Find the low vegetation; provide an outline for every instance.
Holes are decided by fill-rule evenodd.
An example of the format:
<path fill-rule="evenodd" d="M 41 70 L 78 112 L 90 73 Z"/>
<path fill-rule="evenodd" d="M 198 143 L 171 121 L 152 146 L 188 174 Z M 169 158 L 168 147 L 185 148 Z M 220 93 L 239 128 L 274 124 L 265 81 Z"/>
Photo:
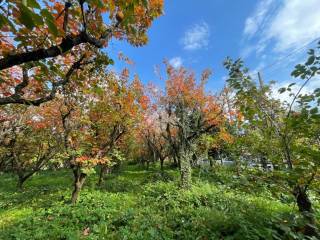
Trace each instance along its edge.
<path fill-rule="evenodd" d="M 234 170 L 216 167 L 220 169 L 219 173 L 214 170 L 198 170 L 194 172 L 192 187 L 186 191 L 178 188 L 179 175 L 177 171 L 167 168 L 161 173 L 158 166 L 146 170 L 144 166 L 123 166 L 120 170 L 109 175 L 101 187 L 96 186 L 96 177 L 91 177 L 87 181 L 77 205 L 70 205 L 69 194 L 73 176 L 67 171 L 45 171 L 38 174 L 26 184 L 26 190 L 18 193 L 13 184 L 15 180 L 11 174 L 1 174 L 1 203 L 0 239 L 198 239 L 303 239 L 303 234 L 299 230 L 304 225 L 296 217 L 297 209 L 294 205 L 294 199 L 287 195 L 278 196 L 269 185 L 260 179 L 248 179 L 234 175 Z M 320 212 L 317 212 L 317 219 L 320 219 Z M 320 206 L 318 201 L 315 205 Z"/>

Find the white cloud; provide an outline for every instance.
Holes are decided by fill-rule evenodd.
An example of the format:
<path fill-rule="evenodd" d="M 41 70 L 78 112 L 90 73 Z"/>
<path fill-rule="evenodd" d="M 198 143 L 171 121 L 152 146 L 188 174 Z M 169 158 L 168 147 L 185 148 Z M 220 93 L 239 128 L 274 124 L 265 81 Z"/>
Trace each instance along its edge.
<path fill-rule="evenodd" d="M 248 54 L 253 53 L 262 54 L 268 46 L 271 46 L 274 51 L 278 53 L 281 53 L 300 48 L 316 38 L 320 36 L 320 7 L 319 0 L 283 0 L 279 3 L 281 1 L 269 0 L 262 0 L 257 6 L 253 14 L 246 19 L 243 35 L 248 39 L 253 37 L 257 38 L 257 44 L 248 46 L 246 47 L 251 50 Z"/>
<path fill-rule="evenodd" d="M 175 57 L 169 60 L 169 64 L 173 66 L 174 68 L 178 68 L 182 66 L 183 62 L 182 58 L 180 57 Z"/>
<path fill-rule="evenodd" d="M 303 45 L 320 36 L 320 4 L 319 0 L 286 0 L 283 6 L 276 15 L 269 27 L 266 33 L 267 38 L 276 40 L 275 50 L 280 51 L 284 51 L 299 47 Z"/>
<path fill-rule="evenodd" d="M 297 81 L 296 79 L 292 79 L 292 81 L 285 81 L 278 83 L 274 84 L 272 90 L 272 96 L 276 99 L 278 99 L 282 101 L 282 102 L 286 102 L 291 103 L 293 99 L 293 96 L 290 96 L 290 93 L 296 94 L 299 90 L 304 82 L 304 81 Z M 313 92 L 316 88 L 320 88 L 320 79 L 318 78 L 314 78 L 310 80 L 310 82 L 301 90 L 300 94 L 309 94 Z M 281 94 L 279 93 L 279 89 L 283 87 L 287 87 L 292 83 L 296 83 L 295 85 L 291 87 L 291 92 L 287 91 Z"/>
<path fill-rule="evenodd" d="M 262 26 L 266 20 L 268 16 L 269 9 L 271 8 L 273 1 L 274 0 L 263 0 L 261 1 L 260 1 L 255 10 L 253 15 L 247 18 L 245 23 L 244 34 L 249 37 L 251 37 L 255 34 L 257 33 L 257 32 Z"/>
<path fill-rule="evenodd" d="M 209 43 L 210 31 L 209 25 L 205 22 L 200 22 L 202 23 L 196 24 L 194 25 L 187 30 L 181 40 L 182 45 L 185 50 L 196 50 L 208 47 Z"/>

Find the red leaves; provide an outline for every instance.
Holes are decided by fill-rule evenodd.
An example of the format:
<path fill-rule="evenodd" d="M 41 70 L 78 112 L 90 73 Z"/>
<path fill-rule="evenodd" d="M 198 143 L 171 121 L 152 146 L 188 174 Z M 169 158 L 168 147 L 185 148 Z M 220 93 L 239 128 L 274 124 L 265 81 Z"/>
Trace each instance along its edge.
<path fill-rule="evenodd" d="M 35 80 L 43 83 L 46 80 L 57 82 L 62 71 L 66 69 L 64 65 L 70 63 L 68 56 L 67 51 L 72 50 L 72 54 L 76 60 L 82 55 L 89 52 L 92 54 L 91 59 L 101 57 L 94 49 L 96 47 L 107 46 L 111 39 L 115 37 L 122 40 L 126 40 L 137 47 L 147 42 L 147 30 L 151 25 L 152 21 L 162 14 L 163 4 L 163 0 L 141 1 L 117 1 L 109 0 L 85 2 L 84 15 L 79 1 L 72 1 L 72 6 L 68 8 L 63 1 L 50 0 L 36 1 L 19 1 L 11 0 L 6 1 L 8 13 L 5 21 L 0 27 L 0 57 L 2 61 L 2 69 L 12 68 L 21 64 L 33 61 L 42 64 L 44 59 L 48 58 L 49 54 L 53 58 L 49 61 L 45 63 L 46 67 L 39 68 L 33 73 Z M 6 83 L 5 85 L 1 84 L 2 92 L 9 93 L 11 87 L 15 86 L 17 82 L 13 75 L 7 74 L 0 76 Z M 48 91 L 47 86 L 42 86 L 38 88 L 30 88 L 29 92 L 31 96 L 38 95 L 45 95 Z M 129 70 L 124 70 L 121 77 L 125 79 L 129 77 Z M 129 64 L 133 64 L 130 59 L 122 55 L 122 59 Z M 79 85 L 83 82 L 72 79 L 72 84 Z M 104 15 L 109 15 L 110 20 L 105 21 Z M 59 51 L 53 50 L 59 47 Z M 112 63 L 105 61 L 104 64 Z M 86 47 L 89 45 L 93 47 Z"/>
<path fill-rule="evenodd" d="M 188 71 L 184 68 L 175 69 L 166 62 L 168 78 L 166 82 L 166 96 L 162 98 L 164 102 L 170 103 L 182 102 L 188 108 L 198 108 L 203 114 L 204 112 L 205 117 L 210 124 L 216 125 L 220 124 L 221 120 L 221 106 L 217 101 L 216 97 L 206 92 L 205 93 L 204 85 L 211 74 L 211 70 L 205 70 L 202 74 L 200 83 L 197 83 L 195 77 L 194 73 Z"/>
<path fill-rule="evenodd" d="M 106 157 L 100 158 L 94 158 L 87 156 L 84 155 L 84 156 L 77 157 L 75 161 L 78 164 L 82 167 L 94 167 L 94 166 L 107 164 L 110 160 L 110 159 Z"/>
<path fill-rule="evenodd" d="M 30 108 L 26 113 L 26 124 L 32 127 L 34 130 L 47 129 L 55 128 L 55 131 L 61 131 L 62 127 L 60 119 L 60 113 L 59 111 L 61 104 L 58 99 L 54 101 L 50 102 L 43 105 L 39 107 L 34 108 Z"/>
<path fill-rule="evenodd" d="M 150 100 L 148 96 L 142 96 L 141 98 L 140 96 L 139 103 L 144 111 L 145 110 L 148 108 L 148 107 L 150 103 Z"/>

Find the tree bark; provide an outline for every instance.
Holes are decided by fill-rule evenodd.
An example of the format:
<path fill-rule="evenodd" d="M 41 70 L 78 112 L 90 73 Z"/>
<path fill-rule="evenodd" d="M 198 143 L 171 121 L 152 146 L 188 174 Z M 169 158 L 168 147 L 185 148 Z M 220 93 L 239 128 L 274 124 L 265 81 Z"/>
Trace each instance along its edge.
<path fill-rule="evenodd" d="M 284 152 L 285 158 L 287 165 L 287 166 L 289 169 L 293 169 L 293 166 L 291 156 L 291 152 L 288 142 L 289 141 L 285 138 L 283 138 Z"/>
<path fill-rule="evenodd" d="M 75 204 L 77 201 L 81 190 L 86 179 L 87 175 L 84 173 L 80 172 L 80 168 L 79 167 L 75 167 L 77 168 L 73 170 L 74 176 L 74 189 L 72 193 L 71 202 L 73 204 Z"/>
<path fill-rule="evenodd" d="M 97 185 L 100 186 L 101 186 L 104 181 L 104 176 L 107 171 L 107 167 L 105 166 L 101 166 L 100 168 L 99 177 Z"/>
<path fill-rule="evenodd" d="M 209 163 L 211 168 L 212 168 L 214 164 L 213 165 L 213 160 L 210 156 L 209 158 Z"/>
<path fill-rule="evenodd" d="M 160 169 L 162 173 L 164 170 L 164 159 L 162 158 L 160 158 Z"/>
<path fill-rule="evenodd" d="M 304 186 L 300 186 L 298 185 L 294 187 L 293 193 L 296 199 L 296 201 L 299 211 L 302 215 L 306 221 L 306 225 L 304 227 L 304 233 L 306 236 L 313 237 L 319 237 L 319 233 L 317 232 L 317 228 L 315 227 L 315 223 L 314 212 L 312 207 L 312 203 L 309 198 L 306 190 Z"/>
<path fill-rule="evenodd" d="M 191 170 L 192 172 L 191 165 L 191 160 L 192 154 L 191 154 L 188 152 L 182 152 L 181 157 L 180 163 L 181 183 L 181 187 L 184 188 L 189 188 L 191 184 Z"/>
<path fill-rule="evenodd" d="M 260 155 L 260 162 L 262 166 L 262 168 L 266 171 L 268 171 L 268 166 L 266 157 L 262 155 L 261 157 Z"/>
<path fill-rule="evenodd" d="M 1 59 L 0 60 L 0 70 L 6 69 L 23 63 L 27 63 L 33 61 L 38 61 L 44 59 L 58 56 L 70 50 L 74 47 L 83 43 L 88 43 L 100 49 L 103 45 L 101 41 L 93 38 L 89 36 L 86 32 L 82 32 L 75 36 L 68 36 L 64 38 L 60 44 L 44 49 L 43 48 L 28 52 L 9 55 Z"/>
<path fill-rule="evenodd" d="M 23 190 L 23 185 L 27 178 L 22 177 L 24 176 L 19 176 L 18 178 L 17 187 L 19 190 Z"/>
<path fill-rule="evenodd" d="M 174 154 L 173 159 L 173 165 L 174 167 L 178 167 L 178 162 L 176 157 Z"/>
<path fill-rule="evenodd" d="M 146 166 L 147 170 L 149 170 L 149 166 L 150 162 L 151 161 L 147 160 L 147 168 Z"/>
<path fill-rule="evenodd" d="M 40 170 L 41 169 L 37 170 L 39 169 L 35 170 L 34 170 L 24 175 L 24 173 L 20 171 L 20 172 L 17 173 L 18 177 L 17 187 L 20 191 L 21 190 L 23 189 L 23 185 L 27 179 L 28 179 L 32 176 L 33 176 L 34 173 Z"/>

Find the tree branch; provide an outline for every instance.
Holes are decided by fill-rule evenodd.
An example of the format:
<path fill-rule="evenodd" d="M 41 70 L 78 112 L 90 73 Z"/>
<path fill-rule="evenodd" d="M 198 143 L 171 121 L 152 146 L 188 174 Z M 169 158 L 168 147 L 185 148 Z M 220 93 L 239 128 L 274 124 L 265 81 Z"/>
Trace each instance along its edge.
<path fill-rule="evenodd" d="M 81 12 L 83 24 L 83 28 L 85 28 L 82 30 L 86 31 L 86 23 L 85 16 L 83 8 L 84 0 L 79 0 L 79 3 L 81 8 Z"/>
<path fill-rule="evenodd" d="M 70 50 L 74 47 L 83 43 L 88 43 L 98 48 L 102 48 L 103 44 L 101 40 L 103 38 L 97 39 L 90 36 L 85 32 L 81 32 L 81 33 L 75 36 L 66 36 L 59 45 L 52 46 L 46 49 L 43 48 L 33 51 L 9 55 L 6 57 L 0 59 L 0 70 L 2 70 L 25 63 L 34 61 L 38 61 L 44 59 L 58 56 Z M 109 35 L 113 31 L 109 31 Z M 105 38 L 108 36 L 104 36 Z"/>
<path fill-rule="evenodd" d="M 14 104 L 18 104 L 29 105 L 38 106 L 43 103 L 51 100 L 54 98 L 59 87 L 68 84 L 72 75 L 74 71 L 81 68 L 81 66 L 87 64 L 92 63 L 92 61 L 90 61 L 82 63 L 83 60 L 85 56 L 83 55 L 81 58 L 72 65 L 66 74 L 64 79 L 61 80 L 52 84 L 52 88 L 50 92 L 47 96 L 32 100 L 26 99 L 22 97 L 23 95 L 23 88 L 25 88 L 28 84 L 29 83 L 26 69 L 24 67 L 23 70 L 23 81 L 16 86 L 15 89 L 15 93 L 12 95 L 7 97 L 1 98 L 0 99 L 0 105 L 4 105 L 12 103 Z"/>
<path fill-rule="evenodd" d="M 64 12 L 65 12 L 64 16 L 63 29 L 66 34 L 67 32 L 68 23 L 69 15 L 69 9 L 72 5 L 68 0 L 66 3 L 65 1 L 65 5 Z"/>

